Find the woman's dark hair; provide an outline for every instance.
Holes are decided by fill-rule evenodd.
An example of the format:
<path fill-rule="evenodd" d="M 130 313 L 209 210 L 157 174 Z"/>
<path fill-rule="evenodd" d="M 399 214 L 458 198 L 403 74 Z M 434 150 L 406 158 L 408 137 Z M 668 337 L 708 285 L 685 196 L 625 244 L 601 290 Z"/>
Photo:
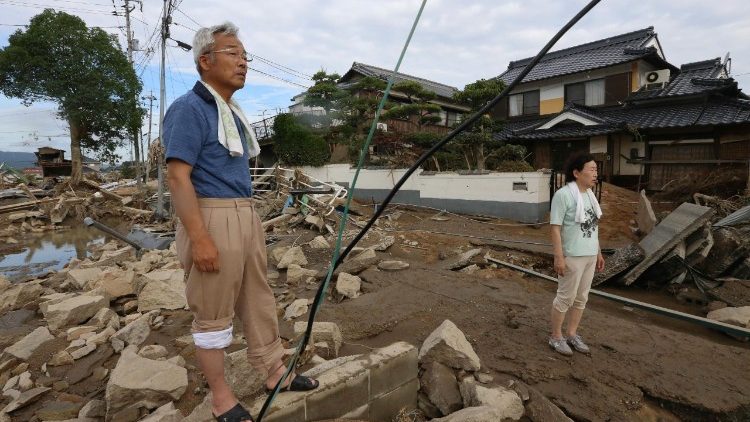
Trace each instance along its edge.
<path fill-rule="evenodd" d="M 580 173 L 583 169 L 585 164 L 592 161 L 596 161 L 592 154 L 583 151 L 572 154 L 568 159 L 565 165 L 565 182 L 568 183 L 573 182 L 577 179 L 574 176 L 573 171 L 577 169 Z"/>

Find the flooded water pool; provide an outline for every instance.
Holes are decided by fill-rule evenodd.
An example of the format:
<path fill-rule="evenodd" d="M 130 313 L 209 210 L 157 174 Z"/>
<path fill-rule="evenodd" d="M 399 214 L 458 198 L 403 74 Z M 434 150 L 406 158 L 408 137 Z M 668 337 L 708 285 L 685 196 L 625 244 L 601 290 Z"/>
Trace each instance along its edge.
<path fill-rule="evenodd" d="M 60 270 L 73 258 L 83 259 L 88 257 L 91 246 L 104 243 L 110 240 L 109 236 L 94 228 L 89 228 L 78 222 L 71 222 L 69 230 L 58 231 L 35 234 L 30 234 L 23 238 L 18 239 L 24 249 L 19 252 L 0 255 L 0 273 L 12 281 L 20 281 L 52 271 Z M 122 221 L 105 221 L 104 223 L 115 227 L 122 233 Z"/>

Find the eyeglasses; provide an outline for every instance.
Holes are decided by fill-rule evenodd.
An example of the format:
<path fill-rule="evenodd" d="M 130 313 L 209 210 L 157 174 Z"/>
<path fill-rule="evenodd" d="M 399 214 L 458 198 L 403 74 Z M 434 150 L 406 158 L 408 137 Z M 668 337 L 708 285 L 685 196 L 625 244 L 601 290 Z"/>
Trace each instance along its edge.
<path fill-rule="evenodd" d="M 227 49 L 215 50 L 210 51 L 213 53 L 225 53 L 227 54 L 236 61 L 241 60 L 245 61 L 249 63 L 253 60 L 252 56 L 245 51 L 239 52 L 235 49 L 231 48 L 225 48 Z"/>

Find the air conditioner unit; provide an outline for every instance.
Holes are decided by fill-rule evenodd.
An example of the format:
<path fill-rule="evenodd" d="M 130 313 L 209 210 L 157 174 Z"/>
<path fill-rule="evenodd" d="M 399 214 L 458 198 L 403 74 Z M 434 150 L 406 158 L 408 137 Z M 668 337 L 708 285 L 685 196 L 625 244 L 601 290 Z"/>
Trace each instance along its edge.
<path fill-rule="evenodd" d="M 386 133 L 388 128 L 386 123 L 382 123 L 381 122 L 377 123 L 377 129 L 382 131 Z"/>
<path fill-rule="evenodd" d="M 645 80 L 646 84 L 663 84 L 669 82 L 670 76 L 670 69 L 661 69 L 663 70 L 650 71 L 645 73 Z"/>

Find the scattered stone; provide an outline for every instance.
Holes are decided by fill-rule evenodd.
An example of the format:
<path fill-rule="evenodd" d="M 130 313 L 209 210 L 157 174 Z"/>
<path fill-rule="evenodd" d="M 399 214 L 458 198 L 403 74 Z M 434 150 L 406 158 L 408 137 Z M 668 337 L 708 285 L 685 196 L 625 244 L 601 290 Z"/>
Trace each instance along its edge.
<path fill-rule="evenodd" d="M 77 360 L 83 357 L 88 355 L 94 351 L 96 350 L 96 344 L 86 344 L 86 345 L 78 349 L 71 352 L 70 353 L 71 357 L 75 360 Z"/>
<path fill-rule="evenodd" d="M 137 354 L 142 357 L 147 359 L 158 360 L 165 358 L 168 354 L 167 350 L 164 346 L 158 345 L 145 345 Z"/>
<path fill-rule="evenodd" d="M 311 248 L 314 249 L 329 249 L 330 245 L 324 236 L 316 236 L 315 238 L 308 243 Z"/>
<path fill-rule="evenodd" d="M 303 315 L 307 312 L 308 308 L 308 299 L 297 299 L 290 304 L 286 309 L 284 317 L 285 320 L 290 320 L 299 317 Z"/>
<path fill-rule="evenodd" d="M 378 263 L 377 254 L 373 248 L 367 248 L 355 256 L 347 260 L 336 269 L 336 274 L 346 273 L 351 274 L 357 274 Z"/>
<path fill-rule="evenodd" d="M 45 343 L 54 339 L 55 338 L 46 327 L 39 327 L 11 346 L 5 349 L 5 353 L 25 361 L 29 359 L 34 353 L 37 350 Z"/>
<path fill-rule="evenodd" d="M 248 397 L 260 391 L 265 381 L 265 377 L 260 372 L 253 368 L 248 361 L 247 350 L 246 348 L 225 355 L 225 372 L 228 384 L 238 397 Z"/>
<path fill-rule="evenodd" d="M 93 399 L 85 404 L 80 410 L 78 414 L 78 419 L 91 418 L 103 418 L 106 413 L 106 404 L 103 400 Z"/>
<path fill-rule="evenodd" d="M 125 342 L 122 340 L 117 338 L 113 338 L 109 341 L 115 353 L 119 353 L 123 350 L 125 346 Z"/>
<path fill-rule="evenodd" d="M 378 244 L 373 247 L 375 251 L 385 252 L 387 249 L 395 243 L 395 237 L 393 236 L 384 236 Z"/>
<path fill-rule="evenodd" d="M 77 269 L 73 269 L 68 272 L 68 276 L 67 280 L 73 284 L 79 289 L 88 289 L 91 283 L 96 280 L 100 278 L 102 273 L 102 269 L 98 268 L 81 268 Z"/>
<path fill-rule="evenodd" d="M 481 254 L 481 249 L 476 248 L 460 254 L 456 257 L 450 260 L 443 264 L 443 268 L 447 270 L 456 270 L 464 267 L 468 265 L 471 260 L 477 255 Z"/>
<path fill-rule="evenodd" d="M 343 341 L 343 338 L 339 327 L 336 323 L 330 322 L 314 322 L 312 330 L 312 342 L 316 344 L 319 342 L 325 342 L 330 353 L 323 356 L 329 359 L 338 357 L 338 353 Z M 301 336 L 306 330 L 308 326 L 308 322 L 296 322 L 294 325 L 294 332 L 297 337 Z M 320 352 L 317 348 L 316 346 L 316 351 Z"/>
<path fill-rule="evenodd" d="M 49 366 L 61 366 L 73 364 L 74 360 L 70 353 L 64 350 L 58 352 L 47 362 Z"/>
<path fill-rule="evenodd" d="M 69 328 L 66 332 L 66 337 L 68 341 L 76 340 L 80 338 L 84 335 L 88 333 L 93 333 L 99 328 L 94 325 L 84 325 L 82 326 L 78 326 Z"/>
<path fill-rule="evenodd" d="M 64 401 L 47 402 L 42 408 L 36 411 L 36 416 L 43 421 L 54 421 L 76 419 L 81 408 L 80 404 Z"/>
<path fill-rule="evenodd" d="M 90 380 L 93 382 L 100 382 L 104 380 L 107 376 L 109 373 L 109 369 L 99 366 L 95 368 L 94 368 L 91 375 Z"/>
<path fill-rule="evenodd" d="M 471 407 L 460 410 L 445 417 L 431 420 L 431 422 L 497 422 L 502 420 L 502 412 L 496 408 L 488 406 L 482 406 L 480 407 Z"/>
<path fill-rule="evenodd" d="M 92 286 L 96 287 L 100 287 L 104 289 L 112 299 L 135 294 L 134 288 L 133 287 L 135 283 L 135 272 L 132 270 L 108 269 L 102 273 L 100 279 L 92 283 Z"/>
<path fill-rule="evenodd" d="M 427 418 L 432 419 L 438 418 L 443 416 L 440 410 L 432 403 L 424 392 L 419 391 L 418 396 L 418 408 Z"/>
<path fill-rule="evenodd" d="M 420 385 L 432 404 L 436 406 L 442 415 L 448 415 L 462 408 L 463 404 L 462 398 L 455 375 L 450 368 L 438 362 L 429 362 L 423 366 L 425 371 L 420 380 Z"/>
<path fill-rule="evenodd" d="M 160 407 L 155 411 L 144 418 L 139 421 L 141 422 L 180 422 L 184 420 L 184 417 L 180 411 L 176 409 L 173 402 L 170 402 Z"/>
<path fill-rule="evenodd" d="M 319 216 L 310 214 L 308 214 L 305 218 L 305 222 L 316 228 L 319 232 L 323 232 L 325 227 L 325 220 Z"/>
<path fill-rule="evenodd" d="M 93 335 L 86 339 L 86 344 L 92 344 L 98 346 L 107 343 L 110 339 L 116 332 L 115 328 L 109 327 L 99 333 Z"/>
<path fill-rule="evenodd" d="M 426 363 L 434 361 L 442 363 L 453 368 L 474 371 L 480 370 L 481 365 L 480 360 L 463 333 L 459 330 L 457 326 L 449 320 L 445 320 L 440 326 L 426 338 L 419 352 L 419 357 L 420 363 Z"/>
<path fill-rule="evenodd" d="M 129 345 L 140 346 L 146 339 L 150 333 L 150 320 L 151 313 L 148 313 L 141 316 L 117 332 L 115 334 L 113 338 L 120 340 Z"/>
<path fill-rule="evenodd" d="M 273 259 L 276 263 L 279 263 L 284 255 L 292 247 L 288 246 L 278 246 L 270 250 L 270 254 Z"/>
<path fill-rule="evenodd" d="M 167 358 L 167 362 L 183 367 L 186 367 L 187 364 L 185 359 L 180 355 L 177 355 L 173 357 L 168 359 Z"/>
<path fill-rule="evenodd" d="M 731 276 L 739 279 L 750 280 L 750 255 L 748 257 L 741 261 L 735 268 L 731 273 Z"/>
<path fill-rule="evenodd" d="M 123 352 L 108 381 L 105 394 L 108 415 L 114 415 L 123 410 L 134 405 L 141 406 L 152 409 L 171 401 L 178 400 L 185 392 L 188 385 L 187 370 L 183 368 L 164 361 L 157 361 L 143 358 L 137 355 L 135 347 L 127 347 Z"/>
<path fill-rule="evenodd" d="M 118 315 L 112 309 L 108 307 L 104 307 L 99 310 L 87 323 L 89 325 L 93 325 L 100 329 L 110 326 L 116 330 L 119 330 L 120 326 L 120 319 Z"/>
<path fill-rule="evenodd" d="M 340 272 L 338 276 L 336 283 L 336 291 L 343 296 L 353 299 L 360 295 L 361 284 L 361 280 L 358 276 L 352 275 L 344 272 Z"/>
<path fill-rule="evenodd" d="M 494 377 L 488 374 L 480 372 L 476 372 L 474 375 L 477 381 L 483 384 L 487 384 L 491 383 L 494 379 Z"/>
<path fill-rule="evenodd" d="M 750 306 L 745 306 L 741 307 L 727 307 L 713 311 L 708 313 L 707 318 L 713 320 L 717 321 L 742 327 L 750 328 Z"/>
<path fill-rule="evenodd" d="M 489 388 L 477 385 L 475 379 L 468 377 L 461 382 L 460 387 L 461 394 L 463 401 L 465 407 L 469 407 L 486 406 L 493 407 L 501 411 L 502 418 L 506 418 L 514 420 L 519 420 L 524 414 L 525 409 L 522 401 L 516 392 L 501 387 Z"/>
<path fill-rule="evenodd" d="M 4 408 L 0 412 L 5 413 L 10 413 L 27 405 L 37 400 L 44 394 L 50 390 L 50 388 L 44 387 L 37 387 L 22 393 L 17 398 L 12 401 Z"/>
<path fill-rule="evenodd" d="M 43 293 L 43 288 L 39 282 L 29 282 L 27 283 L 20 283 L 9 288 L 0 294 L 0 314 L 4 314 L 10 311 L 17 310 L 37 300 Z"/>
<path fill-rule="evenodd" d="M 18 387 L 21 392 L 27 391 L 31 389 L 34 385 L 31 378 L 31 372 L 27 371 L 22 373 L 18 377 Z"/>
<path fill-rule="evenodd" d="M 103 296 L 95 295 L 91 296 L 81 295 L 67 299 L 47 307 L 44 316 L 50 328 L 56 330 L 69 325 L 73 325 L 81 323 L 89 319 L 100 309 L 109 304 L 108 299 Z"/>
<path fill-rule="evenodd" d="M 171 310 L 182 309 L 187 306 L 187 301 L 185 295 L 184 270 L 180 269 L 174 270 L 157 270 L 144 275 L 141 279 L 141 283 L 145 283 L 139 291 L 138 296 L 138 311 L 142 312 L 160 309 L 166 309 Z"/>
<path fill-rule="evenodd" d="M 398 271 L 408 269 L 410 265 L 406 262 L 395 260 L 390 260 L 386 261 L 382 261 L 377 264 L 378 268 L 385 271 Z"/>
<path fill-rule="evenodd" d="M 290 264 L 287 269 L 287 282 L 291 284 L 298 284 L 311 278 L 315 278 L 317 271 L 303 268 L 296 264 Z"/>
<path fill-rule="evenodd" d="M 459 270 L 459 272 L 467 274 L 471 274 L 470 275 L 475 273 L 481 269 L 477 264 L 472 264 L 468 266 L 463 268 L 464 269 Z"/>
<path fill-rule="evenodd" d="M 267 273 L 267 279 L 271 280 L 275 280 L 279 278 L 280 277 L 280 273 L 276 271 L 270 271 L 268 272 Z"/>
<path fill-rule="evenodd" d="M 297 246 L 293 247 L 286 251 L 279 261 L 277 265 L 277 269 L 284 269 L 288 268 L 290 264 L 295 264 L 303 267 L 308 264 L 307 259 L 301 247 Z"/>

